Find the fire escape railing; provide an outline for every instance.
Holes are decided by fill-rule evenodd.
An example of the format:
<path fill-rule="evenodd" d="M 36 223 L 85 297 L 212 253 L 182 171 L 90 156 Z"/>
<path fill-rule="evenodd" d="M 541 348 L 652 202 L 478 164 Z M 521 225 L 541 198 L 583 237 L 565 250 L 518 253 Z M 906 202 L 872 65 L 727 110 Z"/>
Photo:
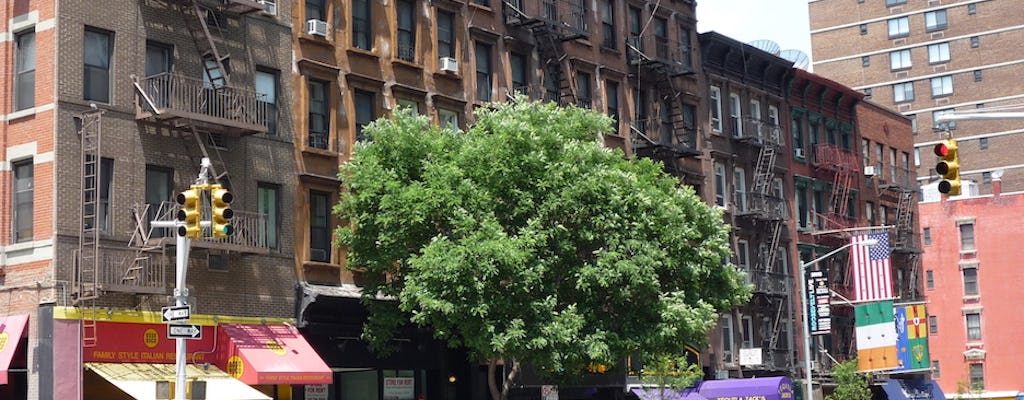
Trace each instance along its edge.
<path fill-rule="evenodd" d="M 215 87 L 201 80 L 170 73 L 164 73 L 137 80 L 136 88 L 140 97 L 139 105 L 144 117 L 154 114 L 171 114 L 182 117 L 191 117 L 213 123 L 261 127 L 265 132 L 268 119 L 268 108 L 263 95 L 251 90 L 227 86 Z"/>

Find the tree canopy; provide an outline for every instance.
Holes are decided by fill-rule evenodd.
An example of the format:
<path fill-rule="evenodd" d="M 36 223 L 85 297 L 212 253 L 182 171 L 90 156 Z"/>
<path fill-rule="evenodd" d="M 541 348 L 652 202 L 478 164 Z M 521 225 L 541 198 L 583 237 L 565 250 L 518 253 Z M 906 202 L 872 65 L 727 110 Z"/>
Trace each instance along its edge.
<path fill-rule="evenodd" d="M 867 375 L 859 373 L 857 361 L 853 360 L 838 364 L 833 368 L 833 375 L 837 383 L 837 386 L 832 394 L 826 396 L 826 400 L 871 400 L 872 396 Z M 806 395 L 805 398 L 810 398 Z"/>
<path fill-rule="evenodd" d="M 413 322 L 480 360 L 516 360 L 552 374 L 575 374 L 591 363 L 614 364 L 632 352 L 679 353 L 685 343 L 702 343 L 719 312 L 746 301 L 750 294 L 741 274 L 729 263 L 728 229 L 719 211 L 702 202 L 690 187 L 663 173 L 661 165 L 646 159 L 630 160 L 619 150 L 601 147 L 600 133 L 608 132 L 613 121 L 607 116 L 579 108 L 562 108 L 521 98 L 514 102 L 485 106 L 476 111 L 476 123 L 464 131 L 440 128 L 406 109 L 368 125 L 364 131 L 371 140 L 357 145 L 349 162 L 341 168 L 342 194 L 334 212 L 347 222 L 337 230 L 340 245 L 347 247 L 347 266 L 364 274 L 363 300 L 371 314 L 363 335 L 380 351 L 398 326 Z"/>

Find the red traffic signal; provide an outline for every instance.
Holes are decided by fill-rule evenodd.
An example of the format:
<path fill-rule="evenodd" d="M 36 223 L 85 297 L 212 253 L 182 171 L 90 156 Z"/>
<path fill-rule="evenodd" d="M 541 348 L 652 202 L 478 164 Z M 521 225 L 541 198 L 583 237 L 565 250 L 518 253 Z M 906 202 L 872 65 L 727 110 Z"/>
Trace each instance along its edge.
<path fill-rule="evenodd" d="M 941 142 L 935 145 L 933 150 L 935 155 L 941 157 L 945 157 L 950 153 L 950 148 L 946 141 Z"/>

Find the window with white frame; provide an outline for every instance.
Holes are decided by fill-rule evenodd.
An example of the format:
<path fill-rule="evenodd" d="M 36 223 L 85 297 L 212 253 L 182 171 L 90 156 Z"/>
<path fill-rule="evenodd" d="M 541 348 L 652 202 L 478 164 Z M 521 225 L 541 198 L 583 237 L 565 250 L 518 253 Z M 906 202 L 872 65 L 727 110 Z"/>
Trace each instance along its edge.
<path fill-rule="evenodd" d="M 978 269 L 976 264 L 962 265 L 963 287 L 963 292 L 965 296 L 973 296 L 979 294 L 978 281 Z"/>
<path fill-rule="evenodd" d="M 459 115 L 456 111 L 440 108 L 437 110 L 438 114 L 439 125 L 443 128 L 453 131 L 459 131 Z"/>
<path fill-rule="evenodd" d="M 888 37 L 893 38 L 904 37 L 909 35 L 909 17 L 901 17 L 899 18 L 890 19 L 887 21 L 888 25 Z"/>
<path fill-rule="evenodd" d="M 735 362 L 734 355 L 733 317 L 729 314 L 724 314 L 721 318 L 722 354 L 722 360 L 724 363 L 731 364 Z"/>
<path fill-rule="evenodd" d="M 931 64 L 942 63 L 950 61 L 950 52 L 949 43 L 947 42 L 943 43 L 933 44 L 928 46 L 929 62 Z"/>
<path fill-rule="evenodd" d="M 32 158 L 11 163 L 13 196 L 12 217 L 12 242 L 19 242 L 30 241 L 33 237 L 34 171 Z"/>
<path fill-rule="evenodd" d="M 747 210 L 745 177 L 745 170 L 742 168 L 734 168 L 734 174 L 735 204 L 737 211 L 743 212 Z"/>
<path fill-rule="evenodd" d="M 941 77 L 931 78 L 931 85 L 932 97 L 937 97 L 941 96 L 950 95 L 953 93 L 953 86 L 952 88 L 953 81 L 952 76 L 943 76 Z"/>
<path fill-rule="evenodd" d="M 749 114 L 753 120 L 761 121 L 761 104 L 759 100 L 753 99 L 750 102 Z"/>
<path fill-rule="evenodd" d="M 981 340 L 982 336 L 980 316 L 981 313 L 973 312 L 965 314 L 965 318 L 967 331 L 967 340 Z"/>
<path fill-rule="evenodd" d="M 972 251 L 976 249 L 975 244 L 974 223 L 959 223 L 960 243 L 960 251 Z"/>
<path fill-rule="evenodd" d="M 914 160 L 915 167 L 920 166 L 921 164 L 921 157 L 920 148 L 915 148 L 914 151 Z"/>
<path fill-rule="evenodd" d="M 893 85 L 893 98 L 895 103 L 906 102 L 914 100 L 914 88 L 912 80 L 911 82 L 898 83 Z"/>
<path fill-rule="evenodd" d="M 891 70 L 897 70 L 908 69 L 912 67 L 911 51 L 912 50 L 908 49 L 893 51 L 889 53 L 890 61 L 890 66 Z"/>
<path fill-rule="evenodd" d="M 768 105 L 768 122 L 775 126 L 779 126 L 779 112 L 777 107 L 773 105 Z"/>
<path fill-rule="evenodd" d="M 736 137 L 743 137 L 743 129 L 741 121 L 742 117 L 741 102 L 739 95 L 734 93 L 729 96 L 730 101 L 729 105 L 730 119 L 730 128 L 735 138 Z"/>
<path fill-rule="evenodd" d="M 714 163 L 715 185 L 715 201 L 716 205 L 723 207 L 726 205 L 726 187 L 725 168 L 724 164 L 718 163 Z"/>
<path fill-rule="evenodd" d="M 941 10 L 937 10 L 928 12 L 925 13 L 925 22 L 926 32 L 931 32 L 946 29 L 947 25 L 947 14 L 945 9 Z"/>
<path fill-rule="evenodd" d="M 711 129 L 715 132 L 722 132 L 722 125 L 721 116 L 722 114 L 721 89 L 715 86 L 711 86 L 710 91 L 711 105 L 710 103 L 711 123 Z"/>
<path fill-rule="evenodd" d="M 753 348 L 753 326 L 752 317 L 748 315 L 744 315 L 742 318 L 742 341 L 741 348 Z"/>
<path fill-rule="evenodd" d="M 984 382 L 984 364 L 980 363 L 971 363 L 969 367 L 970 390 L 979 392 L 984 391 L 985 387 Z"/>
<path fill-rule="evenodd" d="M 13 102 L 15 111 L 26 109 L 30 108 L 34 106 L 34 93 L 36 61 L 35 52 L 35 30 L 30 30 L 14 34 L 14 95 Z"/>

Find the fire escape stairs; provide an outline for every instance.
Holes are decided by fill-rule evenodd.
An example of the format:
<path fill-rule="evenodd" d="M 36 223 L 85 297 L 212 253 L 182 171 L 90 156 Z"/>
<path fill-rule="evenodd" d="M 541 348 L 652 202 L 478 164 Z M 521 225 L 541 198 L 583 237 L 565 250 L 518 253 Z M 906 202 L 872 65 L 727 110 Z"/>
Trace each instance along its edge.
<path fill-rule="evenodd" d="M 534 36 L 540 58 L 548 67 L 544 71 L 555 76 L 545 76 L 545 79 L 556 80 L 558 89 L 558 98 L 549 100 L 557 101 L 558 105 L 566 106 L 570 104 L 576 104 L 576 89 L 573 83 L 573 71 L 569 60 L 564 51 L 562 40 L 552 26 L 545 24 L 531 26 L 531 31 Z"/>
<path fill-rule="evenodd" d="M 215 90 L 229 85 L 229 72 L 225 65 L 230 59 L 230 55 L 223 53 L 218 49 L 217 40 L 213 33 L 209 24 L 210 19 L 216 23 L 217 18 L 208 18 L 209 11 L 200 5 L 198 1 L 184 1 L 179 4 L 179 9 L 185 22 L 188 31 L 203 62 L 204 73 L 210 84 Z M 220 33 L 224 29 L 218 25 L 213 26 Z"/>

